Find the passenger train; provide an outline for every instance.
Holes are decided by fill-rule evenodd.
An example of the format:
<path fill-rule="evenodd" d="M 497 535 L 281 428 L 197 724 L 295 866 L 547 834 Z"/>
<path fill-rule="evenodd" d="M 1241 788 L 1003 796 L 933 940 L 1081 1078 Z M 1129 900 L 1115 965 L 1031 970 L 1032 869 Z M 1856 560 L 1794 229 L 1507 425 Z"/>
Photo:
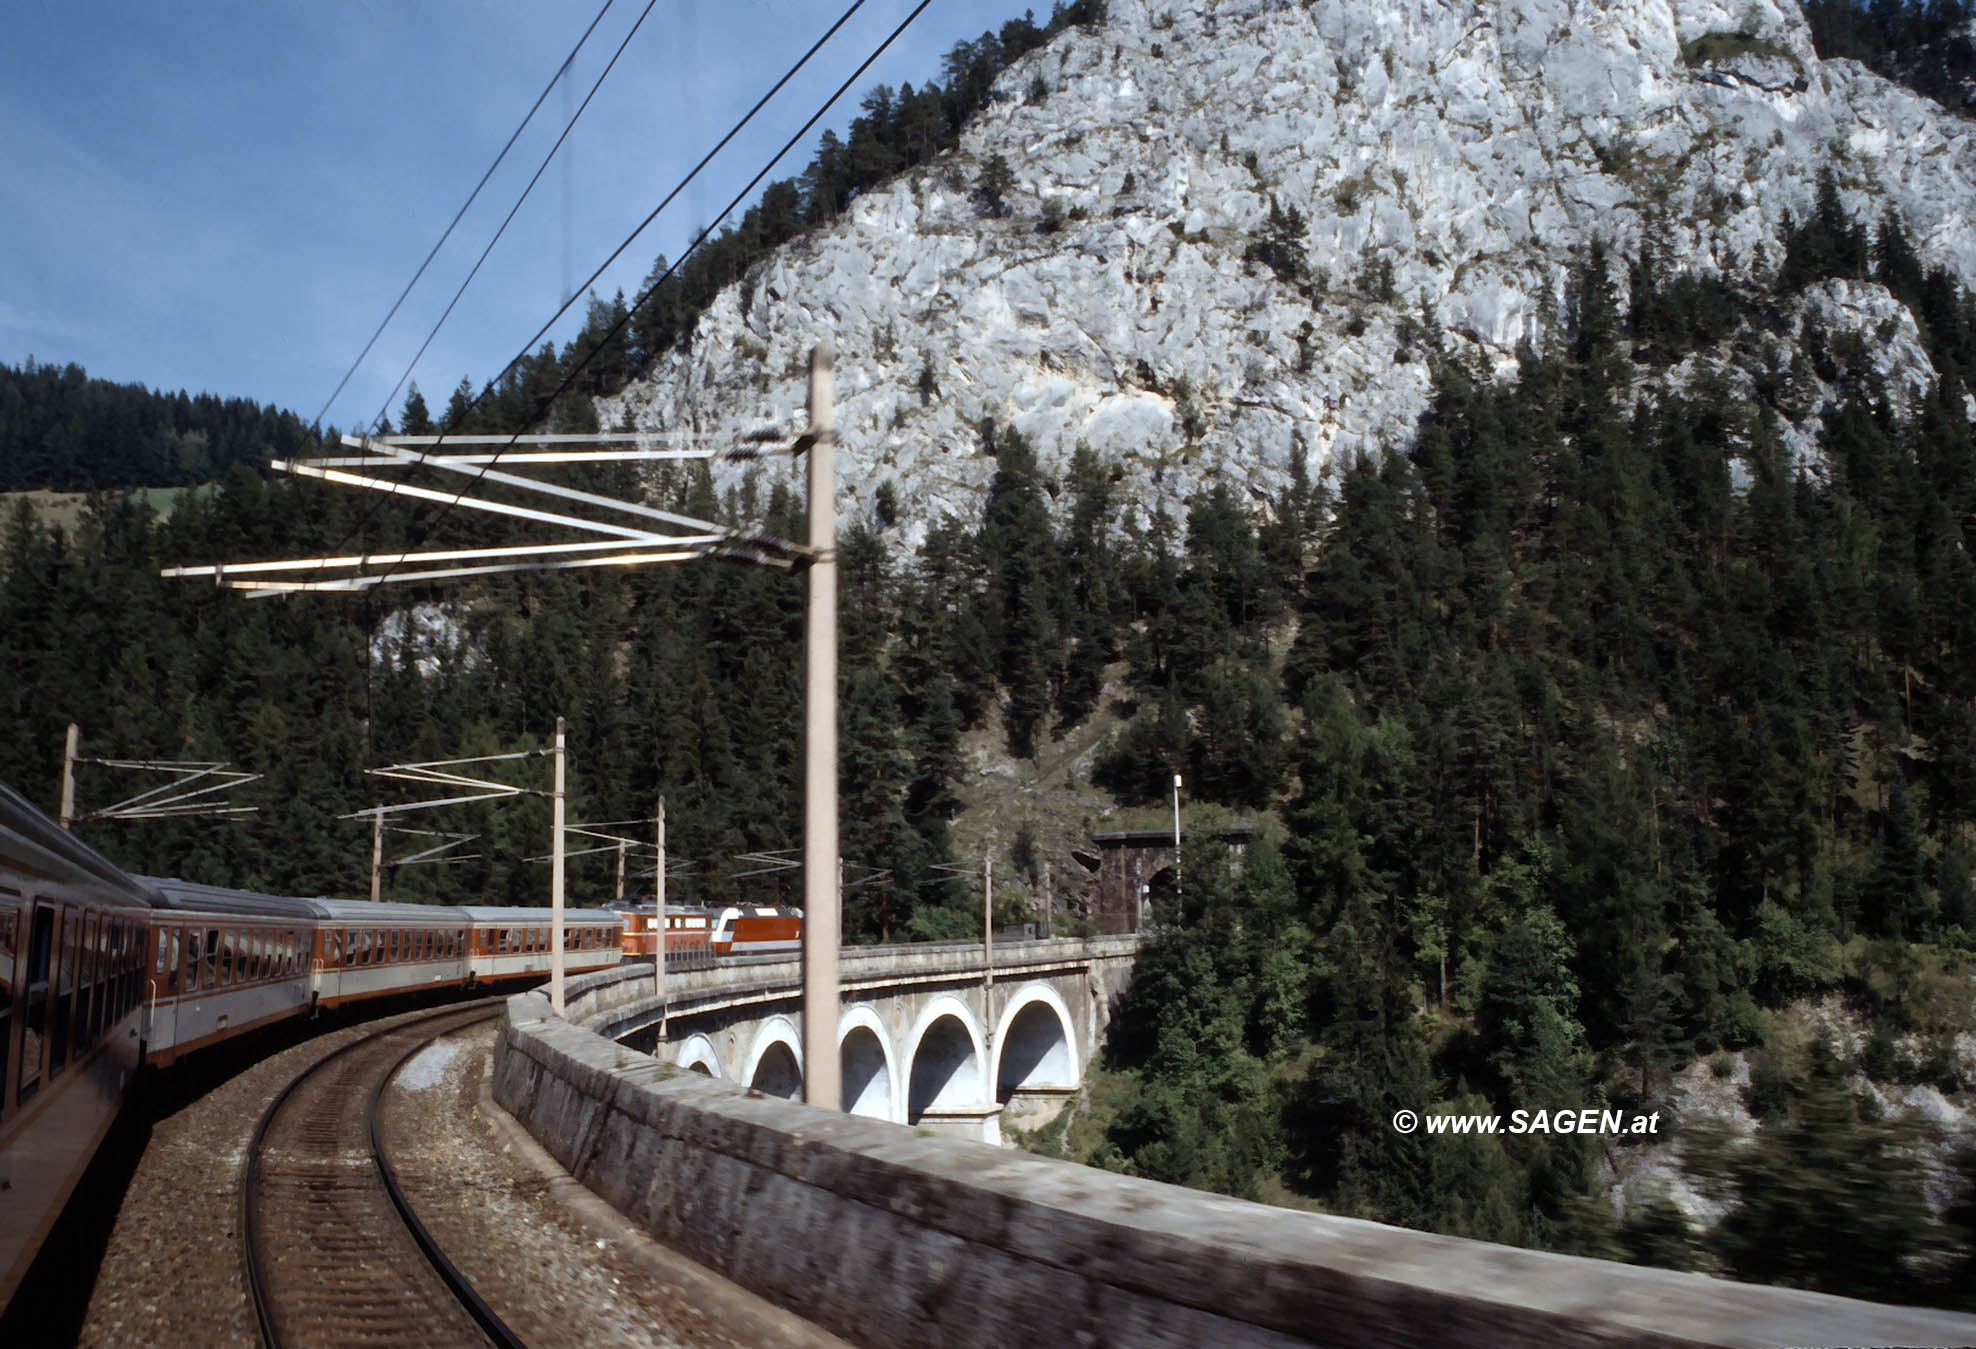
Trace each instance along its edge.
<path fill-rule="evenodd" d="M 551 911 L 544 909 L 430 906 L 279 897 L 126 874 L 0 784 L 0 1308 L 4 1308 L 113 1120 L 135 1073 L 273 1022 L 365 999 L 474 986 L 511 987 L 546 977 L 550 963 Z M 618 965 L 623 958 L 623 918 L 608 909 L 565 912 L 566 969 L 572 973 Z"/>

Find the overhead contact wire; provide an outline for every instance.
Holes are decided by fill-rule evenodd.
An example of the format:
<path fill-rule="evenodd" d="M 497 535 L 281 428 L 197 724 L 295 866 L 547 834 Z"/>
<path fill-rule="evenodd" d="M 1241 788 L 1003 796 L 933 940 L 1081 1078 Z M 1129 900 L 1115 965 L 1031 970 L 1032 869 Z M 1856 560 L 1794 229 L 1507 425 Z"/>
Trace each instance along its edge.
<path fill-rule="evenodd" d="M 438 254 L 555 87 L 616 0 L 606 1 L 510 137 L 392 305 L 311 424 L 319 428 L 324 418 Z"/>
<path fill-rule="evenodd" d="M 663 285 L 724 221 L 931 4 L 933 0 L 921 0 L 905 19 L 876 47 L 799 128 L 652 284 L 642 291 L 590 352 L 579 360 L 541 405 L 545 409 L 553 404 L 601 352 L 621 333 L 634 313 Z M 856 0 L 840 18 L 754 106 L 587 278 L 580 290 L 586 290 L 639 236 L 708 164 L 866 2 Z M 477 402 L 535 349 L 535 345 L 574 303 L 574 295 L 561 306 L 484 389 Z M 488 458 L 468 485 L 475 483 L 513 448 L 524 430 L 512 432 L 505 447 Z M 467 488 L 463 488 L 440 506 L 439 516 L 465 497 Z M 379 576 L 376 584 L 383 584 L 399 564 L 394 561 Z M 444 431 L 432 450 L 444 443 Z"/>

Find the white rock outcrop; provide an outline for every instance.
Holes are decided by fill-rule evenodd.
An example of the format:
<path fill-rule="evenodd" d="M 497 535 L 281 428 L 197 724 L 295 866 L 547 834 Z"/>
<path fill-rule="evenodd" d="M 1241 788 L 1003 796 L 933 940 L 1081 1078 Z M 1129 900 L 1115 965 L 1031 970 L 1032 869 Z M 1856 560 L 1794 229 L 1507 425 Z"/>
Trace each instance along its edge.
<path fill-rule="evenodd" d="M 784 249 L 722 295 L 701 321 L 695 341 L 599 411 L 606 425 L 694 429 L 715 438 L 803 423 L 805 352 L 823 334 L 839 354 L 840 510 L 866 511 L 880 482 L 896 479 L 912 536 L 943 511 L 972 514 L 995 465 L 978 451 L 975 427 L 984 416 L 1022 429 L 1052 467 L 1082 441 L 1116 459 L 1140 512 L 1225 473 L 1262 498 L 1285 483 L 1293 445 L 1306 447 L 1314 471 L 1343 453 L 1409 443 L 1430 386 L 1420 344 L 1426 331 L 1483 369 L 1508 372 L 1520 343 L 1540 338 L 1559 307 L 1574 252 L 1597 234 L 1626 256 L 1657 218 L 1679 269 L 1776 266 L 1786 219 L 1811 210 L 1819 168 L 1832 167 L 1848 209 L 1869 219 L 1896 208 L 1925 260 L 1976 281 L 1976 126 L 1850 62 L 1820 62 L 1791 0 L 1512 0 L 1487 4 L 1424 0 L 1112 0 L 1107 26 L 1069 32 L 1006 71 L 956 153 L 857 200 L 843 218 Z M 1924 387 L 1931 372 L 1899 305 L 1876 287 L 1852 286 L 1806 297 L 1826 324 L 1861 323 L 1901 390 Z M 1303 211 L 1315 304 L 1243 254 L 1265 228 L 1272 196 Z M 1000 153 L 1018 180 L 1007 218 L 984 216 L 973 190 L 984 161 Z M 1690 65 L 1682 47 L 1708 33 L 1751 35 L 1735 57 Z M 1066 217 L 1054 234 L 1038 230 L 1047 206 Z M 1023 97 L 1039 77 L 1048 97 Z"/>

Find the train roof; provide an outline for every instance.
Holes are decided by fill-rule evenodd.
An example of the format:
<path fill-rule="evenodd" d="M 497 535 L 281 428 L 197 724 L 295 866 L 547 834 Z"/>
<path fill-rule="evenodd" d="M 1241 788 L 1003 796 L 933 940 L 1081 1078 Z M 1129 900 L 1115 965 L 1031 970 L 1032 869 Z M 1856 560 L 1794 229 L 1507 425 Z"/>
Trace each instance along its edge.
<path fill-rule="evenodd" d="M 447 912 L 462 915 L 474 923 L 521 924 L 553 921 L 553 910 L 547 907 L 533 908 L 490 906 L 459 906 L 448 908 Z M 565 921 L 622 923 L 620 914 L 607 908 L 588 908 L 566 907 L 564 914 Z"/>
<path fill-rule="evenodd" d="M 641 899 L 635 898 L 618 901 L 602 906 L 606 910 L 622 914 L 652 915 L 655 910 L 655 903 L 649 895 Z M 666 907 L 668 914 L 702 914 L 709 915 L 719 913 L 721 908 L 702 905 L 682 904 L 669 902 Z"/>
<path fill-rule="evenodd" d="M 312 921 L 322 916 L 321 905 L 329 901 L 310 898 L 273 895 L 241 889 L 209 885 L 175 878 L 147 878 L 139 878 L 161 895 L 160 907 L 165 909 Z"/>
<path fill-rule="evenodd" d="M 547 908 L 427 905 L 387 901 L 352 900 L 323 897 L 288 897 L 185 881 L 174 878 L 136 878 L 156 893 L 158 907 L 173 910 L 319 922 L 417 924 L 445 922 L 533 924 L 551 922 L 554 913 Z M 622 922 L 618 914 L 608 910 L 571 908 L 565 910 L 565 922 Z"/>
<path fill-rule="evenodd" d="M 133 904 L 150 905 L 158 898 L 137 878 L 130 876 L 55 822 L 11 788 L 0 783 L 0 867 L 27 877 L 62 883 L 97 886 Z"/>

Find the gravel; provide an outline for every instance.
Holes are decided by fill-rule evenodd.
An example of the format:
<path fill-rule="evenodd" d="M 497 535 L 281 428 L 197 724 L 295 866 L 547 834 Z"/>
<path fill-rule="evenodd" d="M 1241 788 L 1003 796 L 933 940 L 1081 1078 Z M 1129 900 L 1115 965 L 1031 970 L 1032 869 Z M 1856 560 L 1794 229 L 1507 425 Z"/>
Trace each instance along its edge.
<path fill-rule="evenodd" d="M 531 1346 L 793 1346 L 839 1342 L 653 1241 L 567 1177 L 490 1098 L 485 1086 L 494 1031 L 491 1023 L 450 1037 L 415 1056 L 387 1093 L 385 1131 L 394 1166 L 426 1225 L 504 1320 Z M 160 1110 L 110 1231 L 78 1340 L 83 1346 L 226 1346 L 258 1342 L 238 1244 L 240 1170 L 248 1138 L 268 1101 L 304 1067 L 338 1046 L 421 1012 L 326 1031 L 243 1066 L 199 1059 L 161 1073 Z"/>

